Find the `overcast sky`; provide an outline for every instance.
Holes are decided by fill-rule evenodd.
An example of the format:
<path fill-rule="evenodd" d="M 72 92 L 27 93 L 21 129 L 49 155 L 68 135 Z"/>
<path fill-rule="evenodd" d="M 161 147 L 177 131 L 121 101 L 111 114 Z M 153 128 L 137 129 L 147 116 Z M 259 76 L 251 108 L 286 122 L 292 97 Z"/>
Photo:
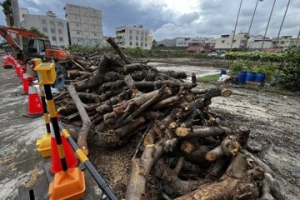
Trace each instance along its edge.
<path fill-rule="evenodd" d="M 172 38 L 180 36 L 191 37 L 218 37 L 222 34 L 229 34 L 233 32 L 240 1 L 241 0 L 96 0 L 19 0 L 19 6 L 28 8 L 31 14 L 39 14 L 44 15 L 48 9 L 54 11 L 58 17 L 64 19 L 65 13 L 63 9 L 66 3 L 75 4 L 90 7 L 101 10 L 103 15 L 103 24 L 104 36 L 115 36 L 115 28 L 125 25 L 140 24 L 144 25 L 144 28 L 149 29 L 151 34 L 157 40 Z M 286 19 L 282 30 L 281 35 L 290 35 L 297 37 L 300 27 L 300 0 L 291 0 Z M 258 35 L 259 34 L 264 34 L 267 22 L 271 9 L 274 0 L 264 0 L 259 3 L 256 14 L 250 34 Z M 277 0 L 267 36 L 273 37 L 277 35 L 288 0 Z M 237 28 L 237 32 L 242 31 L 247 32 L 249 27 L 256 0 L 244 0 L 241 11 L 240 18 Z M 3 13 L 1 11 L 0 20 L 0 24 L 6 26 Z"/>

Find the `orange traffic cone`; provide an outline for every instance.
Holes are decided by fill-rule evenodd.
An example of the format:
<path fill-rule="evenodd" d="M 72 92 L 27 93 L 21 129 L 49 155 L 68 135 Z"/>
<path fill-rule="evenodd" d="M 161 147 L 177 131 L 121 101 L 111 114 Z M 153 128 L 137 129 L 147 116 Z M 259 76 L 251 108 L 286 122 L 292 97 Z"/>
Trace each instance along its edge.
<path fill-rule="evenodd" d="M 43 109 L 41 101 L 38 95 L 37 91 L 33 86 L 29 86 L 28 103 L 28 110 L 27 114 L 24 114 L 23 116 L 31 118 L 35 118 L 39 117 L 43 115 Z"/>
<path fill-rule="evenodd" d="M 51 163 L 50 170 L 52 174 L 55 174 L 63 170 L 60 159 L 56 141 L 52 130 L 51 132 Z M 76 167 L 78 163 L 78 161 L 70 145 L 64 136 L 61 136 L 62 144 L 64 151 L 68 169 Z"/>

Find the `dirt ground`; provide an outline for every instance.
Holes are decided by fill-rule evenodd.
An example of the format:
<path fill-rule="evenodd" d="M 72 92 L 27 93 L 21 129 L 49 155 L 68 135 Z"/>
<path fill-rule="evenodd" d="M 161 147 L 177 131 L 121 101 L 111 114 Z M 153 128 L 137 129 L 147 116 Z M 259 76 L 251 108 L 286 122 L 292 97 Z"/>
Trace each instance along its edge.
<path fill-rule="evenodd" d="M 299 143 L 300 131 L 299 127 L 300 121 L 300 98 L 299 94 L 292 94 L 286 95 L 275 93 L 245 89 L 228 85 L 234 94 L 229 98 L 214 98 L 210 107 L 214 113 L 218 113 L 224 117 L 228 122 L 237 125 L 241 125 L 248 126 L 251 131 L 250 144 L 256 146 L 261 146 L 263 151 L 256 155 L 272 168 L 276 174 L 276 178 L 279 182 L 281 186 L 281 190 L 287 199 L 292 200 L 296 200 L 300 199 L 300 164 Z M 90 159 L 95 165 L 116 193 L 120 199 L 124 198 L 131 168 L 131 159 L 134 153 L 136 144 L 139 143 L 140 135 L 131 140 L 129 144 L 117 150 L 108 150 L 92 146 L 91 149 Z M 150 175 L 147 190 L 156 191 L 159 197 L 161 196 L 160 189 L 154 179 Z M 200 66 L 198 75 L 208 70 L 215 73 L 218 68 L 214 67 L 201 68 Z M 213 85 L 200 83 L 197 87 L 202 88 L 206 88 L 217 87 Z M 195 70 L 194 66 L 190 72 L 185 65 L 185 70 L 189 75 Z M 168 65 L 171 71 L 177 69 L 172 65 Z M 152 195 L 151 199 L 154 199 Z"/>

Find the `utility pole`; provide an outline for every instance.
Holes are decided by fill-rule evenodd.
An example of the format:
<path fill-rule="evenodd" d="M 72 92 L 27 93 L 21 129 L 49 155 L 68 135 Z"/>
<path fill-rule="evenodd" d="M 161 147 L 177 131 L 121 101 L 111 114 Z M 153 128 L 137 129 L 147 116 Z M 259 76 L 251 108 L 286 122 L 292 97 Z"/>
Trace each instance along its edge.
<path fill-rule="evenodd" d="M 287 5 L 286 8 L 282 21 L 280 28 L 278 32 L 278 33 L 275 44 L 274 45 L 274 49 L 276 44 L 277 45 L 278 40 L 283 26 L 286 15 L 289 7 L 290 1 L 291 0 L 289 0 Z M 275 49 L 274 50 L 275 52 Z"/>
<path fill-rule="evenodd" d="M 234 39 L 237 26 L 239 18 L 241 8 L 243 1 L 244 0 L 241 0 L 240 3 L 240 4 L 237 16 L 235 27 L 232 39 L 231 44 L 230 50 L 232 50 L 233 43 Z"/>
<path fill-rule="evenodd" d="M 274 0 L 271 11 L 267 24 L 267 25 L 263 39 L 261 47 L 262 50 L 263 48 L 263 47 L 266 35 L 268 30 L 269 24 L 271 19 L 275 4 L 276 4 L 276 0 Z"/>
<path fill-rule="evenodd" d="M 19 9 L 18 0 L 11 0 L 12 14 L 13 14 L 14 26 L 17 28 L 21 28 L 20 22 Z M 23 49 L 22 38 L 21 36 L 17 35 L 16 36 L 16 40 L 19 45 L 21 48 L 22 49 Z"/>
<path fill-rule="evenodd" d="M 247 48 L 248 44 L 248 40 L 250 36 L 250 31 L 253 23 L 254 17 L 255 16 L 258 4 L 259 1 L 264 1 L 262 0 L 257 0 L 256 3 L 254 11 L 252 17 L 249 28 L 247 34 L 248 35 L 246 40 L 246 44 L 245 48 Z"/>

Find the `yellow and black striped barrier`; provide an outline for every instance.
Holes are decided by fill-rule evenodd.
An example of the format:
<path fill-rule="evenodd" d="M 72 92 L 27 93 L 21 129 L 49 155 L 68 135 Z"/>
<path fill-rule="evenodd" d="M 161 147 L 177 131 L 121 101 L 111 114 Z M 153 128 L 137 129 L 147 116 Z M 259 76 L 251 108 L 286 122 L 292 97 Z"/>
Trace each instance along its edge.
<path fill-rule="evenodd" d="M 53 84 L 56 78 L 55 69 L 55 63 L 51 62 L 52 63 L 42 63 L 35 68 L 36 71 L 39 72 L 40 78 L 39 86 L 44 86 L 45 96 L 47 101 L 47 105 L 49 110 L 51 122 L 55 138 L 56 145 L 59 159 L 61 164 L 61 169 L 56 172 L 53 180 L 50 184 L 48 193 L 51 200 L 60 199 L 83 199 L 84 195 L 85 187 L 85 181 L 84 174 L 78 167 L 70 168 L 68 170 L 67 160 L 65 156 L 65 152 L 60 131 L 56 114 L 55 106 L 52 95 L 51 88 L 51 84 Z M 56 160 L 57 156 L 52 153 L 52 161 Z M 53 159 L 55 155 L 56 159 Z"/>
<path fill-rule="evenodd" d="M 83 163 L 90 173 L 94 179 L 97 184 L 100 188 L 110 200 L 117 200 L 117 198 L 109 186 L 106 182 L 97 171 L 93 165 L 85 154 L 79 147 L 75 141 L 73 139 L 69 133 L 67 129 L 65 129 L 61 123 L 62 122 L 59 122 L 59 126 L 60 130 L 63 135 L 67 140 L 71 146 L 74 152 L 76 152 L 76 156 L 77 156 L 81 163 Z"/>

